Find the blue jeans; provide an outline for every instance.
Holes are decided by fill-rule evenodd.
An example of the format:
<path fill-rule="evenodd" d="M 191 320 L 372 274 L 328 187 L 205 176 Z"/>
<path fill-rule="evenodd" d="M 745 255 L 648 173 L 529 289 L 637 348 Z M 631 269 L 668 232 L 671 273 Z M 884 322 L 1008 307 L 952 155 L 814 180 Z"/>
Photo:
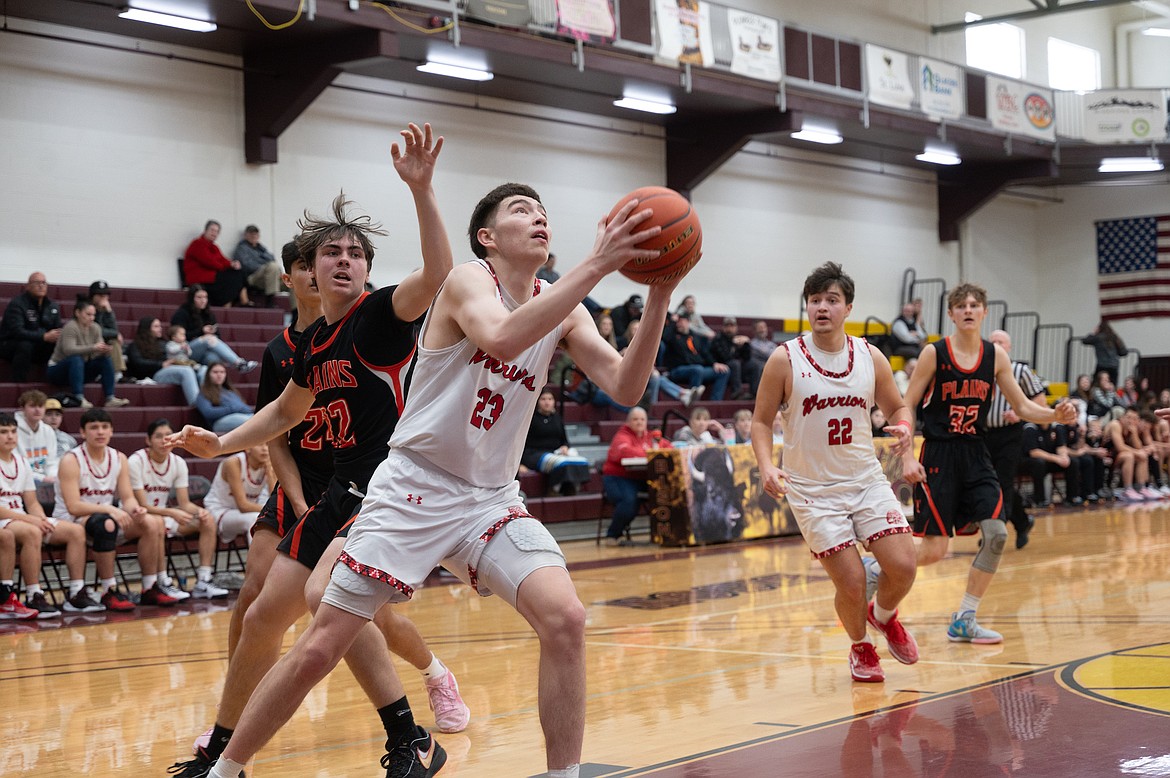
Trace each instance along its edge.
<path fill-rule="evenodd" d="M 707 382 L 711 382 L 711 392 L 708 398 L 712 401 L 719 401 L 723 399 L 730 376 L 730 371 L 716 372 L 713 367 L 701 365 L 684 365 L 670 369 L 669 376 L 672 380 L 693 388 Z"/>
<path fill-rule="evenodd" d="M 191 358 L 202 364 L 209 365 L 221 362 L 230 367 L 239 364 L 242 360 L 226 343 L 217 337 L 205 335 L 191 342 Z"/>
<path fill-rule="evenodd" d="M 200 365 L 199 372 L 189 366 L 181 365 L 172 365 L 159 369 L 151 379 L 160 384 L 180 385 L 187 405 L 193 405 L 199 394 L 199 387 L 202 374 L 207 368 Z"/>
<path fill-rule="evenodd" d="M 72 394 L 79 398 L 83 396 L 84 383 L 96 380 L 100 377 L 105 398 L 114 397 L 115 387 L 115 373 L 112 361 L 108 355 L 96 356 L 86 360 L 80 355 L 74 355 L 48 366 L 46 375 L 50 383 L 61 386 L 67 386 Z"/>
<path fill-rule="evenodd" d="M 637 515 L 638 491 L 642 481 L 621 476 L 603 475 L 603 490 L 606 498 L 613 506 L 612 520 L 607 532 L 607 537 L 618 539 Z"/>
<path fill-rule="evenodd" d="M 219 419 L 212 424 L 212 431 L 218 434 L 222 434 L 235 429 L 243 424 L 253 416 L 252 413 L 231 413 L 224 416 Z"/>

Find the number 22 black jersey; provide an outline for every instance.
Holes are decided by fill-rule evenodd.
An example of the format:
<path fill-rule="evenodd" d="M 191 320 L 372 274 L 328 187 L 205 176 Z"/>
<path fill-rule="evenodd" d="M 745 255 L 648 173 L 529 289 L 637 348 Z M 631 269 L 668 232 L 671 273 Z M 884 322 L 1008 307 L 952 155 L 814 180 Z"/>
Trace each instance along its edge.
<path fill-rule="evenodd" d="M 298 344 L 291 378 L 297 385 L 311 390 L 316 398 L 310 413 L 312 425 L 304 435 L 302 445 L 319 444 L 333 450 L 338 477 L 345 481 L 354 481 L 363 491 L 371 474 L 386 456 L 388 441 L 397 424 L 405 403 L 409 369 L 415 350 L 415 323 L 401 320 L 395 313 L 392 302 L 395 285 L 369 293 L 363 293 L 341 319 L 330 325 L 321 318 L 306 328 Z"/>
<path fill-rule="evenodd" d="M 263 358 L 255 407 L 257 411 L 276 400 L 291 379 L 297 346 L 303 333 L 295 330 L 291 325 L 267 344 Z M 291 455 L 299 472 L 317 483 L 326 484 L 335 471 L 332 447 L 324 445 L 319 435 L 306 441 L 305 436 L 314 428 L 317 408 L 316 403 L 304 419 L 288 431 L 287 436 Z"/>
<path fill-rule="evenodd" d="M 923 424 L 924 440 L 950 440 L 976 437 L 985 426 L 995 379 L 995 346 L 990 342 L 983 339 L 978 360 L 973 368 L 966 370 L 957 364 L 951 348 L 951 336 L 934 343 L 937 363 L 932 384 L 925 396 L 919 414 Z"/>

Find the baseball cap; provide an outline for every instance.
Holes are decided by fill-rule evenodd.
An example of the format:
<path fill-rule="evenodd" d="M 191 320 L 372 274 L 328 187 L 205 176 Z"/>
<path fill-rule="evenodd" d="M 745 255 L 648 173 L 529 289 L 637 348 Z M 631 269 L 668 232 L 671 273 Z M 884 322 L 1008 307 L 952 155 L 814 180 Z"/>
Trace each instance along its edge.
<path fill-rule="evenodd" d="M 55 398 L 48 398 L 45 403 L 45 411 L 63 411 L 61 402 Z"/>
<path fill-rule="evenodd" d="M 89 295 L 92 296 L 100 294 L 110 294 L 110 286 L 105 280 L 99 280 L 92 283 L 89 287 Z"/>
<path fill-rule="evenodd" d="M 627 304 L 640 309 L 644 307 L 642 295 L 634 294 L 627 300 Z"/>
<path fill-rule="evenodd" d="M 723 318 L 723 325 L 732 324 L 737 324 L 736 318 L 728 316 Z"/>

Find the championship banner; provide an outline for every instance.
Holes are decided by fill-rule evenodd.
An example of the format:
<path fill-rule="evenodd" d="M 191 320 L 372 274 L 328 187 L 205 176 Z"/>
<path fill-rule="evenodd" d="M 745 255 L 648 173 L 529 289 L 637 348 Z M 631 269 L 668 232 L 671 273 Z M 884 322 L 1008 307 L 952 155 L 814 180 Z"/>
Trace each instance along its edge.
<path fill-rule="evenodd" d="M 920 56 L 918 63 L 919 69 L 918 85 L 920 109 L 931 118 L 940 119 L 959 119 L 965 110 L 965 86 L 961 67 Z"/>
<path fill-rule="evenodd" d="M 616 29 L 612 6 L 610 0 L 557 0 L 557 33 L 593 43 L 605 43 L 612 42 Z"/>
<path fill-rule="evenodd" d="M 778 83 L 781 78 L 781 67 L 779 53 L 779 22 L 771 18 L 729 8 L 727 12 L 729 30 L 732 44 L 731 72 L 744 76 Z"/>
<path fill-rule="evenodd" d="M 706 3 L 695 0 L 655 0 L 655 6 L 659 42 L 658 57 L 701 66 L 714 63 L 709 18 L 709 8 Z"/>
<path fill-rule="evenodd" d="M 872 44 L 865 44 L 866 86 L 868 99 L 873 103 L 907 110 L 911 109 L 915 96 L 914 84 L 911 75 L 911 59 L 908 54 Z"/>
<path fill-rule="evenodd" d="M 1044 140 L 1055 141 L 1055 113 L 1052 90 L 1044 89 L 1029 84 L 988 75 L 986 79 L 987 89 L 987 114 L 992 126 L 999 130 L 1026 135 Z"/>
<path fill-rule="evenodd" d="M 1084 138 L 1089 141 L 1099 143 L 1158 142 L 1166 140 L 1167 107 L 1160 90 L 1099 90 L 1083 95 Z"/>
<path fill-rule="evenodd" d="M 652 537 L 660 545 L 681 546 L 799 534 L 799 529 L 785 499 L 777 501 L 762 490 L 754 454 L 750 444 L 698 446 L 648 451 L 647 475 Z M 913 488 L 902 476 L 901 459 L 891 452 L 892 438 L 878 438 L 873 441 L 879 461 L 905 513 L 911 514 Z M 781 461 L 783 446 L 777 443 L 772 450 L 777 463 Z M 916 437 L 916 451 L 922 440 Z"/>

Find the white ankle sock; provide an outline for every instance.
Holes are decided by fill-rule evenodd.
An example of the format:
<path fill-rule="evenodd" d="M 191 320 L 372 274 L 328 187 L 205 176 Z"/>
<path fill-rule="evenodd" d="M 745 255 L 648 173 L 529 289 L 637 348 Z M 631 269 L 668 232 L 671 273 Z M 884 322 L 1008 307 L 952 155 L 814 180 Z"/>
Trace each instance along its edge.
<path fill-rule="evenodd" d="M 238 778 L 240 772 L 244 769 L 245 764 L 232 761 L 221 755 L 211 771 L 208 773 L 207 778 Z"/>
<path fill-rule="evenodd" d="M 84 588 L 85 584 L 84 580 L 71 580 L 69 586 L 69 596 L 72 597 L 82 590 Z"/>
<path fill-rule="evenodd" d="M 432 660 L 429 666 L 425 669 L 421 671 L 423 676 L 428 679 L 439 678 L 443 676 L 447 673 L 447 669 L 439 659 L 432 653 Z"/>
<path fill-rule="evenodd" d="M 879 623 L 884 625 L 888 623 L 895 614 L 897 610 L 888 610 L 877 604 L 875 597 L 874 608 L 874 617 Z"/>
<path fill-rule="evenodd" d="M 579 763 L 565 768 L 553 770 L 549 770 L 547 773 L 547 778 L 579 778 L 580 767 Z"/>
<path fill-rule="evenodd" d="M 981 602 L 981 598 L 967 593 L 965 593 L 962 599 L 959 610 L 959 615 L 967 611 L 975 612 Z"/>

